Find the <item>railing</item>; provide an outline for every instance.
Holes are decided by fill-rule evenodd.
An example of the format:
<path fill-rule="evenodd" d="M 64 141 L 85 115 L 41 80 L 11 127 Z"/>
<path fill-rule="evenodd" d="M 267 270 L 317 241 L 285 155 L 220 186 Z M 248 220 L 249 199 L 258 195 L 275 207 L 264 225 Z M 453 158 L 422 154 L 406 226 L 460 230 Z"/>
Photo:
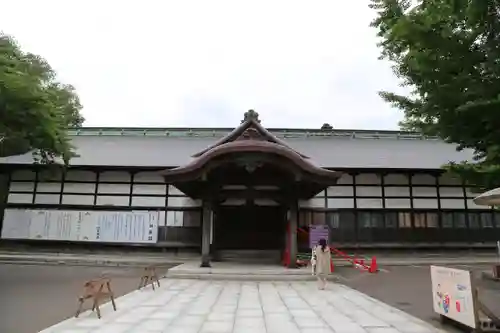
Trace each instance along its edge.
<path fill-rule="evenodd" d="M 374 256 L 369 259 L 363 257 L 359 258 L 355 255 L 350 255 L 332 246 L 330 246 L 332 253 L 349 262 L 356 268 L 368 271 L 370 273 L 376 273 L 379 271 L 377 263 L 376 257 Z M 369 261 L 369 264 L 366 262 Z"/>
<path fill-rule="evenodd" d="M 366 271 L 370 273 L 376 273 L 379 271 L 376 257 L 372 256 L 371 258 L 359 257 L 355 255 L 350 255 L 330 245 L 330 249 L 331 253 L 352 264 L 356 268 Z M 306 265 L 309 264 L 311 254 L 298 253 L 296 260 L 299 262 Z M 284 266 L 289 264 L 290 258 L 290 254 L 287 241 L 283 261 Z M 309 234 L 307 230 L 300 228 L 297 228 L 297 233 Z M 333 271 L 333 260 L 331 266 L 331 271 Z M 289 229 L 287 229 L 287 233 L 289 236 Z"/>

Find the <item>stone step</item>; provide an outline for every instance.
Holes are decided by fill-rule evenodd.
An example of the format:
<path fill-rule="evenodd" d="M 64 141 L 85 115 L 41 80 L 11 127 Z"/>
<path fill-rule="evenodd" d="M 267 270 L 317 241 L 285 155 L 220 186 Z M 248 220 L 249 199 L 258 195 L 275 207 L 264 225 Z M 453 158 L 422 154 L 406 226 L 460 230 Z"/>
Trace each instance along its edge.
<path fill-rule="evenodd" d="M 201 273 L 190 273 L 172 272 L 168 272 L 166 276 L 167 278 L 178 279 L 186 279 L 209 280 L 219 280 L 242 281 L 314 281 L 315 277 L 311 275 L 293 275 L 271 274 L 259 274 L 249 275 L 229 274 L 219 273 L 221 274 Z"/>
<path fill-rule="evenodd" d="M 222 250 L 218 251 L 216 256 L 218 260 L 223 261 L 248 262 L 276 263 L 280 261 L 280 250 Z"/>
<path fill-rule="evenodd" d="M 211 268 L 200 267 L 199 262 L 192 261 L 172 268 L 168 270 L 166 276 L 167 278 L 186 279 L 215 280 L 240 280 L 263 281 L 309 281 L 316 280 L 309 268 L 293 269 L 288 269 L 279 265 L 259 265 L 244 263 L 220 262 L 213 262 Z M 336 279 L 332 274 L 331 279 Z"/>
<path fill-rule="evenodd" d="M 281 252 L 278 250 L 258 250 L 250 249 L 248 250 L 219 250 L 218 253 L 229 255 L 251 256 L 257 256 L 267 254 L 278 254 Z"/>

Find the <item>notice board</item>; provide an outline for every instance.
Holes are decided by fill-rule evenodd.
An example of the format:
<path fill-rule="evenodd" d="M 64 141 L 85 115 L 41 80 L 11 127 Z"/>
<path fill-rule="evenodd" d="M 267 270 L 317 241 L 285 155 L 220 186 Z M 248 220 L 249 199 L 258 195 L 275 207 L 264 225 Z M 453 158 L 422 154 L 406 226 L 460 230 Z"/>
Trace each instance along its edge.
<path fill-rule="evenodd" d="M 25 239 L 48 240 L 105 242 L 122 243 L 157 243 L 160 214 L 158 211 L 105 211 L 51 210 L 6 209 L 4 215 L 3 226 L 0 238 L 7 239 Z"/>
<path fill-rule="evenodd" d="M 320 239 L 325 239 L 328 244 L 329 238 L 329 229 L 327 225 L 311 225 L 309 229 L 309 244 L 310 248 L 312 248 L 317 245 L 318 245 Z"/>
<path fill-rule="evenodd" d="M 431 274 L 433 307 L 435 312 L 448 318 L 472 328 L 476 328 L 478 321 L 475 297 L 475 292 L 470 271 L 440 266 L 431 266 L 430 270 Z"/>

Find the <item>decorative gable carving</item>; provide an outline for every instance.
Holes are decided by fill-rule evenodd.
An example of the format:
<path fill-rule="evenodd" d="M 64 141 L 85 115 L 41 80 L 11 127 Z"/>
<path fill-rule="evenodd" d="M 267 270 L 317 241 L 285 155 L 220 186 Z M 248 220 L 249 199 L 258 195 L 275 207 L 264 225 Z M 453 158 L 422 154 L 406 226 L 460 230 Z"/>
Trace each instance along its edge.
<path fill-rule="evenodd" d="M 264 137 L 257 129 L 251 127 L 247 129 L 239 136 L 234 140 L 254 140 L 265 141 L 269 141 L 268 138 Z"/>
<path fill-rule="evenodd" d="M 236 128 L 230 133 L 218 141 L 213 145 L 204 150 L 193 155 L 192 157 L 196 158 L 217 147 L 231 142 L 244 140 L 267 141 L 287 148 L 295 152 L 303 158 L 308 158 L 308 157 L 296 151 L 283 141 L 275 136 L 262 126 L 258 117 L 258 113 L 253 110 L 250 110 L 244 113 L 244 118 L 240 126 Z"/>

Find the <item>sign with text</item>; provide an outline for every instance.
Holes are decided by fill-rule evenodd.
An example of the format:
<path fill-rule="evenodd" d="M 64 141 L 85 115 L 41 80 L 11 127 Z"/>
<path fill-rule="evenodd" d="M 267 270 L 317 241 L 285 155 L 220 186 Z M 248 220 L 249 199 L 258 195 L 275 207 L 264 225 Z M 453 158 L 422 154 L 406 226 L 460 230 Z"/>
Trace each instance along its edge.
<path fill-rule="evenodd" d="M 472 328 L 476 328 L 477 322 L 477 312 L 475 308 L 473 284 L 472 283 L 470 271 L 438 266 L 430 266 L 433 300 L 433 307 L 435 312 L 448 318 Z"/>
<path fill-rule="evenodd" d="M 327 225 L 311 225 L 309 229 L 309 242 L 310 248 L 312 248 L 317 245 L 318 245 L 320 239 L 325 239 L 328 244 L 329 238 L 329 229 Z"/>
<path fill-rule="evenodd" d="M 50 210 L 6 209 L 4 214 L 3 227 L 1 233 L 1 239 L 20 239 L 74 241 L 128 243 L 157 243 L 160 213 L 156 211 L 106 211 Z"/>

